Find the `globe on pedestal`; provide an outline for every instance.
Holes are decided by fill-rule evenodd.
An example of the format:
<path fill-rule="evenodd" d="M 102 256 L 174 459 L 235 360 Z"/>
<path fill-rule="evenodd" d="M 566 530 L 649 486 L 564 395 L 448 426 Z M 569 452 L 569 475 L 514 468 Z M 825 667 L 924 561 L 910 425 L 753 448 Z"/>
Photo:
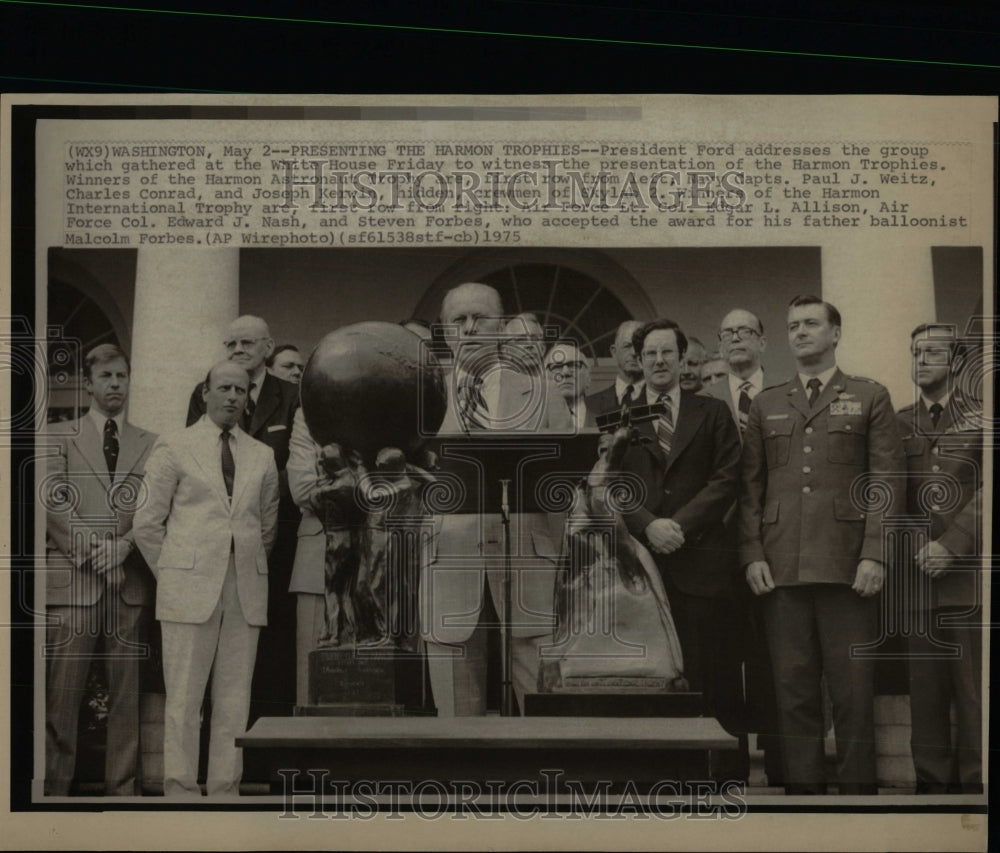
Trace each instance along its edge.
<path fill-rule="evenodd" d="M 322 446 L 335 441 L 346 450 L 358 451 L 367 466 L 373 465 L 377 452 L 385 447 L 397 447 L 410 456 L 417 451 L 425 440 L 437 432 L 445 416 L 447 400 L 443 370 L 424 341 L 412 332 L 398 325 L 382 322 L 363 322 L 341 328 L 325 336 L 314 350 L 305 368 L 300 384 L 301 403 L 305 420 L 313 439 Z"/>

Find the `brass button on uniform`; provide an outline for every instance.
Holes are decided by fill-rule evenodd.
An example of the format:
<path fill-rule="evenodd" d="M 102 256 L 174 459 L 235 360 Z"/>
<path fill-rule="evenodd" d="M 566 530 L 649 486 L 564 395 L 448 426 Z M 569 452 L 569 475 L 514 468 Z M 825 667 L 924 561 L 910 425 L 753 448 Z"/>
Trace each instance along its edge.
<path fill-rule="evenodd" d="M 813 431 L 813 427 L 810 426 L 805 428 L 805 433 L 808 434 L 812 434 L 814 430 Z"/>
<path fill-rule="evenodd" d="M 810 466 L 805 466 L 802 468 L 802 472 L 806 474 L 811 473 L 811 469 L 812 470 Z"/>
<path fill-rule="evenodd" d="M 811 453 L 812 451 L 812 447 L 810 446 L 804 446 L 803 448 L 803 452 L 806 453 Z"/>
<path fill-rule="evenodd" d="M 811 487 L 807 485 L 802 488 L 802 493 L 807 494 L 811 493 Z"/>
<path fill-rule="evenodd" d="M 852 430 L 852 426 L 849 424 L 848 424 L 844 426 L 845 431 L 850 431 Z"/>
<path fill-rule="evenodd" d="M 933 465 L 931 470 L 936 473 L 941 471 L 941 469 L 939 465 L 935 464 L 936 465 Z"/>

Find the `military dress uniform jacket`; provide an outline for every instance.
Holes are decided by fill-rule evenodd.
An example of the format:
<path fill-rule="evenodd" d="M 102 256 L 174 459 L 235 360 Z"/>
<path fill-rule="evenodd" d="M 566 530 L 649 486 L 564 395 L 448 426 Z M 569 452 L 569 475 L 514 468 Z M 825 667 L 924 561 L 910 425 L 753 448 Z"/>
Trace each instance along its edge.
<path fill-rule="evenodd" d="M 981 516 L 983 436 L 981 410 L 961 404 L 953 398 L 943 410 L 938 425 L 934 426 L 929 412 L 922 400 L 898 410 L 907 474 L 907 513 L 930 520 L 930 539 L 937 540 L 957 557 L 968 557 L 983 553 L 979 520 Z M 981 603 L 978 571 L 966 569 L 949 569 L 931 583 L 931 599 L 927 604 L 933 609 L 941 607 L 973 607 Z M 936 481 L 940 487 L 929 489 Z"/>
<path fill-rule="evenodd" d="M 844 375 L 838 368 L 811 408 L 807 393 L 797 376 L 784 384 L 764 389 L 752 402 L 741 462 L 740 532 L 740 565 L 767 560 L 776 586 L 815 583 L 853 584 L 859 559 L 884 560 L 881 529 L 882 514 L 897 512 L 902 505 L 899 479 L 888 476 L 903 469 L 903 453 L 896 419 L 887 389 L 872 380 Z M 876 488 L 851 488 L 857 477 L 884 474 Z"/>

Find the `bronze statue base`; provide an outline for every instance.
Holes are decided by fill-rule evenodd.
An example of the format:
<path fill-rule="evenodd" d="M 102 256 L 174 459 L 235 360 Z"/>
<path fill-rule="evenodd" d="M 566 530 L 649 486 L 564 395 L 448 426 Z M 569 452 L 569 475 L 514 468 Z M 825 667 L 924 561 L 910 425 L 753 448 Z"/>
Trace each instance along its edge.
<path fill-rule="evenodd" d="M 392 716 L 427 715 L 430 702 L 424 690 L 423 661 L 418 655 L 391 647 L 334 647 L 316 649 L 309 654 L 309 704 L 296 709 L 296 716 Z"/>

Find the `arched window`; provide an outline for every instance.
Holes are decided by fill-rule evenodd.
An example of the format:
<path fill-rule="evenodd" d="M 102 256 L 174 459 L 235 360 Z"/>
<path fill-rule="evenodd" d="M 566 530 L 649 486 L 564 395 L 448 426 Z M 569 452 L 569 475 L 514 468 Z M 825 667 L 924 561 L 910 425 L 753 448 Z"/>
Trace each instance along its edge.
<path fill-rule="evenodd" d="M 506 312 L 511 315 L 526 312 L 535 313 L 543 325 L 557 326 L 561 335 L 575 340 L 588 356 L 607 363 L 608 349 L 618 325 L 628 319 L 648 320 L 655 316 L 652 304 L 639 283 L 610 256 L 600 251 L 557 248 L 525 248 L 521 249 L 493 249 L 470 253 L 439 277 L 420 300 L 414 314 L 431 322 L 437 319 L 442 299 L 447 291 L 463 282 L 478 281 L 495 287 L 501 294 Z M 600 366 L 594 376 L 595 382 L 606 378 Z"/>

